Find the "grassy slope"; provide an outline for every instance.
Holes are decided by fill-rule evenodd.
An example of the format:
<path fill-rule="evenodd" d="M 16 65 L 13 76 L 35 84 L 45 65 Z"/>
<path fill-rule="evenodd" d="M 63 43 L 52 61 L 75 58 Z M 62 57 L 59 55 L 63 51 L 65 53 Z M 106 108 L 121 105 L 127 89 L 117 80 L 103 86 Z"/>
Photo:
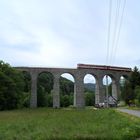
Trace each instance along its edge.
<path fill-rule="evenodd" d="M 13 111 L 8 111 L 0 112 L 0 140 L 54 140 L 61 139 L 59 140 L 68 139 L 72 140 L 77 139 L 81 140 L 106 139 L 106 140 L 113 139 L 132 139 L 130 140 L 137 138 L 135 137 L 140 137 L 140 119 L 134 118 L 136 117 L 131 117 L 131 118 L 127 116 L 110 109 L 108 110 L 58 110 L 49 109 L 43 108 L 39 108 L 41 109 L 37 109 L 31 110 L 29 109 Z"/>

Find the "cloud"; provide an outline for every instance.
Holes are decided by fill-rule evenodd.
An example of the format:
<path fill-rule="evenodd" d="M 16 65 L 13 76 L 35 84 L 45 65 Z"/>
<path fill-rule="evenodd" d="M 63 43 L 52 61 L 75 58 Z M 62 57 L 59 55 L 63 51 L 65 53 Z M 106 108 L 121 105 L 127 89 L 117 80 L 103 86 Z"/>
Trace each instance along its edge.
<path fill-rule="evenodd" d="M 40 0 L 41 1 L 33 0 L 19 0 L 6 0 L 0 2 L 0 50 L 0 54 L 1 58 L 7 61 L 13 65 L 41 66 L 66 67 L 76 67 L 76 63 L 106 64 L 107 44 L 107 33 L 108 11 L 108 3 L 106 0 L 100 1 L 70 0 L 54 0 L 50 1 Z M 139 32 L 138 27 L 140 22 L 137 17 L 139 17 L 139 11 L 130 9 L 131 4 L 130 0 L 127 4 L 126 15 L 124 18 L 121 33 L 119 44 L 116 53 L 115 51 L 116 57 L 114 65 L 131 66 L 136 64 L 135 60 L 139 59 Z"/>

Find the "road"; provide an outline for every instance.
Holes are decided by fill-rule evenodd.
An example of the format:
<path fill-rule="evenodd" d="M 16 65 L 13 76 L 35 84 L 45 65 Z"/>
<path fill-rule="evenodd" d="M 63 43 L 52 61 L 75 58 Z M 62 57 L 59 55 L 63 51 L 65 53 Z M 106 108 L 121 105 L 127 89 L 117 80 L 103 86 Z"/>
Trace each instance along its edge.
<path fill-rule="evenodd" d="M 119 110 L 119 111 L 127 113 L 135 116 L 140 117 L 140 111 L 136 110 L 123 109 L 118 108 L 117 110 Z"/>

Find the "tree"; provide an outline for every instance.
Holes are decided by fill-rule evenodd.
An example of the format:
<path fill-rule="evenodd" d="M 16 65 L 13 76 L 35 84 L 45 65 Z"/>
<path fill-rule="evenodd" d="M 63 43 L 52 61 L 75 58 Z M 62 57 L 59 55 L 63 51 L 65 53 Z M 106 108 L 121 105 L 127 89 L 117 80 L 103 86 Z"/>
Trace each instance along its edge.
<path fill-rule="evenodd" d="M 60 96 L 61 100 L 60 99 L 61 102 L 60 103 L 61 107 L 66 107 L 70 105 L 70 96 L 68 95 L 62 95 Z"/>
<path fill-rule="evenodd" d="M 125 104 L 130 104 L 130 102 L 134 102 L 134 100 L 138 98 L 139 88 L 138 88 L 140 85 L 140 73 L 138 68 L 136 67 L 134 67 L 134 68 L 129 79 L 125 81 L 123 88 L 121 86 L 122 94 L 122 99 L 127 103 Z"/>
<path fill-rule="evenodd" d="M 133 91 L 131 85 L 132 84 L 128 81 L 126 81 L 124 85 L 124 88 L 122 90 L 122 99 L 127 103 L 125 104 L 129 104 L 131 103 L 129 102 L 134 100 L 134 96 Z"/>
<path fill-rule="evenodd" d="M 129 80 L 131 84 L 132 89 L 134 90 L 136 86 L 140 85 L 140 73 L 137 67 L 135 66 Z"/>
<path fill-rule="evenodd" d="M 29 93 L 31 89 L 31 77 L 29 73 L 24 71 L 21 73 L 23 73 L 24 81 L 24 92 Z"/>
<path fill-rule="evenodd" d="M 53 102 L 49 100 L 52 100 L 52 97 L 50 95 L 53 88 L 53 75 L 51 73 L 47 72 L 47 73 L 45 72 L 43 73 L 42 73 L 38 76 L 38 80 L 37 85 L 38 85 L 37 88 L 37 104 L 39 107 L 50 106 L 52 103 Z"/>
<path fill-rule="evenodd" d="M 52 88 L 53 90 L 53 75 L 51 73 L 47 72 L 48 73 L 45 72 L 43 73 L 41 73 L 38 77 L 38 88 L 40 86 L 44 87 L 45 92 L 49 93 L 50 95 Z"/>
<path fill-rule="evenodd" d="M 38 87 L 37 100 L 37 105 L 38 107 L 42 107 L 47 106 L 47 95 L 45 91 L 45 88 L 41 86 Z"/>
<path fill-rule="evenodd" d="M 136 100 L 135 100 L 137 105 L 140 106 L 140 86 L 136 86 L 135 90 Z"/>
<path fill-rule="evenodd" d="M 60 78 L 60 94 L 63 95 L 68 95 L 69 94 L 70 96 L 70 93 L 74 93 L 74 83 L 71 81 L 65 78 L 61 77 Z"/>
<path fill-rule="evenodd" d="M 22 102 L 21 101 L 23 96 L 24 86 L 24 82 L 22 73 L 13 68 L 8 64 L 3 62 L 4 61 L 0 61 L 0 110 L 11 109 L 17 108 L 22 106 Z"/>
<path fill-rule="evenodd" d="M 85 102 L 86 106 L 94 106 L 95 104 L 95 96 L 94 92 L 85 92 Z"/>

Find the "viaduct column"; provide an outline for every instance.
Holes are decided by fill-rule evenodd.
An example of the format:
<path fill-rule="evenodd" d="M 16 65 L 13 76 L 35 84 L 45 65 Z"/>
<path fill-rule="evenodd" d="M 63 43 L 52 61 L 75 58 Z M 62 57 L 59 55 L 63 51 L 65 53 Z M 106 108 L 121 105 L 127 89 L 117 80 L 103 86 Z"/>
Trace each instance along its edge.
<path fill-rule="evenodd" d="M 105 91 L 103 83 L 102 79 L 103 80 L 102 76 L 101 78 L 100 76 L 98 79 L 97 87 L 98 87 L 96 91 L 98 93 L 96 94 L 100 96 L 97 96 L 98 98 L 99 103 L 103 103 L 105 100 Z"/>
<path fill-rule="evenodd" d="M 118 100 L 118 96 L 120 91 L 120 85 L 119 80 L 113 80 L 112 83 L 112 94 L 113 98 L 117 101 Z"/>
<path fill-rule="evenodd" d="M 83 77 L 79 74 L 78 74 L 75 79 L 75 88 L 76 92 L 74 93 L 75 95 L 74 94 L 75 98 L 75 103 L 74 104 L 77 108 L 81 108 L 85 107 L 85 103 L 84 92 L 84 88 Z"/>
<path fill-rule="evenodd" d="M 76 106 L 76 81 L 75 79 L 74 88 L 74 104 L 73 104 L 75 108 Z"/>
<path fill-rule="evenodd" d="M 37 75 L 39 75 L 35 72 L 31 72 L 30 75 L 31 73 L 31 93 L 30 104 L 30 108 L 36 108 L 37 106 Z"/>
<path fill-rule="evenodd" d="M 53 108 L 60 108 L 60 100 L 59 87 L 59 76 L 58 75 L 54 75 L 54 80 L 53 93 Z"/>
<path fill-rule="evenodd" d="M 100 100 L 99 96 L 100 94 L 99 95 L 100 92 L 99 83 L 97 79 L 96 79 L 95 92 L 95 106 L 98 105 Z"/>

